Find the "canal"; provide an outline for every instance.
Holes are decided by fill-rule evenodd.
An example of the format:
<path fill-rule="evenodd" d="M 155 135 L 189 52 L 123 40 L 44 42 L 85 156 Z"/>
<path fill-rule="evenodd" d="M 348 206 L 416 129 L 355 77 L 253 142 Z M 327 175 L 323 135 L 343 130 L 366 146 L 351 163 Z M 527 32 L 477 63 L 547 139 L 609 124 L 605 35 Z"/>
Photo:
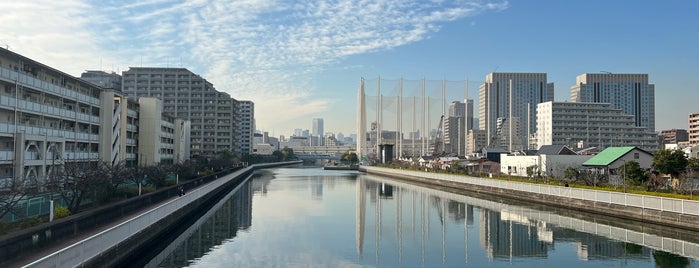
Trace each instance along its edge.
<path fill-rule="evenodd" d="M 626 229 L 615 224 L 616 220 L 538 206 L 487 199 L 419 186 L 382 177 L 349 171 L 325 171 L 319 168 L 278 168 L 259 171 L 218 203 L 170 242 L 159 247 L 165 249 L 152 259 L 143 261 L 150 267 L 463 267 L 540 267 L 548 264 L 554 267 L 695 267 L 699 258 L 693 249 L 699 247 L 699 235 L 669 228 L 645 228 L 642 223 L 618 221 L 621 226 L 633 226 Z M 644 229 L 662 230 L 645 234 Z"/>

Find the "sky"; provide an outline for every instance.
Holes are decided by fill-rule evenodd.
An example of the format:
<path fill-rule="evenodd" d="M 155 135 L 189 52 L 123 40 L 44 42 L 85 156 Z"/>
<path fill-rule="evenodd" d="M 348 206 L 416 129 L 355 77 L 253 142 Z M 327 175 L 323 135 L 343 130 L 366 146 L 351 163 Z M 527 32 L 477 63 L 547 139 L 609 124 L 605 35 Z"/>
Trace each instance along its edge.
<path fill-rule="evenodd" d="M 478 86 L 489 72 L 545 72 L 555 85 L 555 101 L 570 100 L 570 88 L 581 73 L 649 73 L 649 82 L 655 84 L 656 130 L 688 127 L 688 113 L 699 112 L 699 87 L 692 80 L 699 70 L 699 1 L 665 1 L 543 0 L 485 1 L 475 0 L 389 1 L 364 0 L 310 1 L 225 0 L 214 1 L 196 0 L 173 1 L 163 0 L 120 1 L 56 0 L 0 0 L 0 45 L 13 51 L 75 76 L 87 70 L 124 71 L 131 67 L 181 67 L 186 68 L 212 82 L 218 91 L 226 92 L 236 99 L 254 101 L 257 129 L 275 136 L 292 134 L 294 129 L 312 129 L 312 118 L 323 118 L 326 132 L 349 134 L 356 133 L 357 95 L 360 79 L 418 79 L 469 81 L 469 98 L 478 98 Z"/>

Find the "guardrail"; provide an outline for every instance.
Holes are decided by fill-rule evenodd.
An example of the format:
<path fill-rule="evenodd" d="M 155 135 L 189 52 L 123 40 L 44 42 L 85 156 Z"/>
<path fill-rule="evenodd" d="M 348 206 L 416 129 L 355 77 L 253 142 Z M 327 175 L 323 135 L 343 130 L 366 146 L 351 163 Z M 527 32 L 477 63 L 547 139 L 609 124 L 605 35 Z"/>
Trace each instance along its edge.
<path fill-rule="evenodd" d="M 141 231 L 154 224 L 175 212 L 181 208 L 194 201 L 243 174 L 251 170 L 277 166 L 280 163 L 272 163 L 268 164 L 257 164 L 244 168 L 204 185 L 189 192 L 182 196 L 166 202 L 159 206 L 108 229 L 98 233 L 60 250 L 24 266 L 25 267 L 73 267 L 82 265 L 91 259 L 107 251 Z"/>
<path fill-rule="evenodd" d="M 620 205 L 645 209 L 650 209 L 690 215 L 699 215 L 699 201 L 659 197 L 636 194 L 612 192 L 596 190 L 546 185 L 490 179 L 457 175 L 415 171 L 366 166 L 361 166 L 368 171 L 388 172 L 401 175 L 417 177 L 461 183 L 533 193 L 590 201 Z"/>

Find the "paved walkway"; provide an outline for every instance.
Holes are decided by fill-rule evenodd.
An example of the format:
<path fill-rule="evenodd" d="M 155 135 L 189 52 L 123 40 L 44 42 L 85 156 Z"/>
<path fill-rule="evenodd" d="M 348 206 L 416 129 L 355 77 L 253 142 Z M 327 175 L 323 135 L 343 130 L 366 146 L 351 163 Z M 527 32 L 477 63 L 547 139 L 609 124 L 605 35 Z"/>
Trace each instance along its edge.
<path fill-rule="evenodd" d="M 9 267 L 21 267 L 49 255 L 62 249 L 68 247 L 89 237 L 133 218 L 141 214 L 161 205 L 162 204 L 179 197 L 171 197 L 173 198 L 166 199 L 159 203 L 144 207 L 132 213 L 116 219 L 110 223 L 84 231 L 81 233 L 75 236 L 60 242 L 56 242 L 52 245 L 24 257 L 20 260 L 16 260 L 3 264 Z M 203 185 L 198 185 L 197 188 Z M 192 191 L 194 188 L 188 190 Z"/>

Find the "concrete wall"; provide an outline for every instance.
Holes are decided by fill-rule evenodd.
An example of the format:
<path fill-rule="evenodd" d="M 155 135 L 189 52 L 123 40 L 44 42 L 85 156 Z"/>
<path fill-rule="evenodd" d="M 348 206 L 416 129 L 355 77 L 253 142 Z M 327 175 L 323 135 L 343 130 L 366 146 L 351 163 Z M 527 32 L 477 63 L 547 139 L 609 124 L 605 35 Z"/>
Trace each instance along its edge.
<path fill-rule="evenodd" d="M 578 210 L 603 215 L 695 231 L 699 231 L 699 202 L 694 201 L 621 193 L 566 187 L 542 185 L 453 175 L 362 166 L 360 169 L 371 174 L 375 174 L 408 181 L 415 181 L 441 187 L 447 187 L 522 201 Z M 629 204 L 645 204 L 640 206 Z M 687 211 L 682 213 L 677 211 Z"/>

